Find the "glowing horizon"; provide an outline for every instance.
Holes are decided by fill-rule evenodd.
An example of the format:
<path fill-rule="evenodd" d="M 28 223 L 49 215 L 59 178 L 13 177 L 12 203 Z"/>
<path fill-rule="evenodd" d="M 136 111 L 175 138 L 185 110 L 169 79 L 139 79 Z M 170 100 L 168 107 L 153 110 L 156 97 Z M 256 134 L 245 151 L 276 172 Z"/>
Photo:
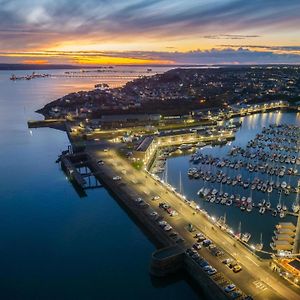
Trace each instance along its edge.
<path fill-rule="evenodd" d="M 256 0 L 249 2 L 242 0 L 202 0 L 197 2 L 177 0 L 132 0 L 130 3 L 118 0 L 87 0 L 83 2 L 78 0 L 66 0 L 59 3 L 48 0 L 14 0 L 8 1 L 0 0 L 0 63 L 73 64 L 85 65 L 112 64 L 211 64 L 300 63 L 300 22 L 299 18 L 300 4 L 299 0 L 290 0 L 287 6 L 284 1 Z"/>

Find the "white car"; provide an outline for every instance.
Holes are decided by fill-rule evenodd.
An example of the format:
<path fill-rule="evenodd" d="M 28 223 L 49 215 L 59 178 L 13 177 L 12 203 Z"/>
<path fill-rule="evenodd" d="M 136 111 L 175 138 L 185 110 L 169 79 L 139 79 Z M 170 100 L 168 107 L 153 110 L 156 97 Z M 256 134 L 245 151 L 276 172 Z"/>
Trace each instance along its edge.
<path fill-rule="evenodd" d="M 154 196 L 150 199 L 155 200 L 159 200 L 160 198 L 160 196 L 156 195 L 158 196 Z"/>
<path fill-rule="evenodd" d="M 122 179 L 121 178 L 120 176 L 114 176 L 113 179 L 114 181 L 118 181 Z"/>
<path fill-rule="evenodd" d="M 194 245 L 193 243 L 193 248 L 197 250 L 200 250 L 202 248 L 200 243 L 195 243 Z"/>
<path fill-rule="evenodd" d="M 158 214 L 158 213 L 154 211 L 150 213 L 150 216 L 156 217 Z"/>
<path fill-rule="evenodd" d="M 139 197 L 134 200 L 138 203 L 144 202 L 142 201 L 144 200 L 140 197 Z"/>
<path fill-rule="evenodd" d="M 210 276 L 211 276 L 217 273 L 217 270 L 214 268 L 212 268 L 207 271 L 205 272 Z"/>
<path fill-rule="evenodd" d="M 172 228 L 168 223 L 164 228 L 165 231 L 169 231 L 173 229 Z"/>
<path fill-rule="evenodd" d="M 165 221 L 160 221 L 158 222 L 159 226 L 164 227 L 169 224 Z"/>

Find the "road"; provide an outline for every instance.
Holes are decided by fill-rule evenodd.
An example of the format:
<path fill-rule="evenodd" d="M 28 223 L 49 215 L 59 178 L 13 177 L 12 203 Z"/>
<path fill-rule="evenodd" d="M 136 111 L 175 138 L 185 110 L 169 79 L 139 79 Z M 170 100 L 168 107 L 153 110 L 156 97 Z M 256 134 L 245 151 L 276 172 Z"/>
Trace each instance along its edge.
<path fill-rule="evenodd" d="M 103 159 L 105 171 L 113 176 L 119 175 L 129 190 L 145 200 L 153 210 L 157 211 L 185 240 L 187 245 L 191 246 L 195 241 L 192 234 L 186 229 L 187 225 L 191 223 L 202 232 L 220 248 L 225 252 L 236 259 L 241 265 L 243 269 L 240 273 L 234 273 L 217 258 L 211 254 L 205 249 L 201 249 L 198 253 L 202 256 L 213 266 L 238 286 L 243 291 L 256 299 L 286 299 L 295 300 L 300 299 L 300 295 L 290 286 L 288 282 L 281 279 L 269 269 L 268 262 L 260 260 L 241 244 L 217 227 L 213 225 L 207 217 L 201 213 L 195 213 L 195 210 L 186 203 L 175 193 L 171 191 L 144 171 L 137 170 L 130 165 L 127 161 L 123 159 L 112 149 L 107 152 L 99 150 L 95 147 L 90 147 L 88 151 L 91 156 L 97 160 Z M 158 206 L 159 202 L 166 202 L 180 214 L 176 217 L 172 217 L 162 211 Z M 156 195 L 160 196 L 160 201 L 155 201 L 150 199 Z"/>

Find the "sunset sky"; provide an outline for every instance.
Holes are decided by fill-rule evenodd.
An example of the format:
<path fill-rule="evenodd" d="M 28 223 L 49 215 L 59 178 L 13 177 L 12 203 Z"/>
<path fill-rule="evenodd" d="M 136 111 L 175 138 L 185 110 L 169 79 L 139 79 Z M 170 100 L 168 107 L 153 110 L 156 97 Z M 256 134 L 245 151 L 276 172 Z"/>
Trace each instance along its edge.
<path fill-rule="evenodd" d="M 8 0 L 0 0 L 0 63 L 41 63 L 98 65 L 103 64 L 221 64 L 262 63 L 300 63 L 300 0 L 175 0 Z"/>

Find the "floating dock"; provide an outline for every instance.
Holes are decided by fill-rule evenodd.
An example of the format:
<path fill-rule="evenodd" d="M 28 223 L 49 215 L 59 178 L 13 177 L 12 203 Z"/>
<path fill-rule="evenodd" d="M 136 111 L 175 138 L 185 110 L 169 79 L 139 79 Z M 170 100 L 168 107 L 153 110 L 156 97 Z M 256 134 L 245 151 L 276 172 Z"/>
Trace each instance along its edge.
<path fill-rule="evenodd" d="M 270 245 L 273 250 L 280 251 L 291 251 L 293 249 L 293 245 L 288 242 L 289 241 L 283 240 L 277 240 L 270 244 Z"/>

